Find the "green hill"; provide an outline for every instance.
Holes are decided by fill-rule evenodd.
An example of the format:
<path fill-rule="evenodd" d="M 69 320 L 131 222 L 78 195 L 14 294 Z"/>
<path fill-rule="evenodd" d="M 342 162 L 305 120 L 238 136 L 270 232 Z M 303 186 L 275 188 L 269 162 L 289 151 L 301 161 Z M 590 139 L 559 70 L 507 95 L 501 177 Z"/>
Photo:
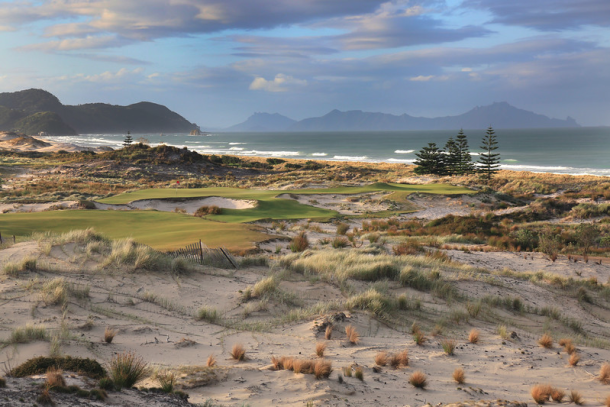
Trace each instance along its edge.
<path fill-rule="evenodd" d="M 148 102 L 142 102 L 126 106 L 113 105 L 101 103 L 94 103 L 75 106 L 62 104 L 57 97 L 46 91 L 38 89 L 29 89 L 23 91 L 8 93 L 0 93 L 0 130 L 17 130 L 31 135 L 42 131 L 55 135 L 69 135 L 79 133 L 125 133 L 129 130 L 133 133 L 160 132 L 189 132 L 199 127 L 195 124 L 191 123 L 181 116 L 164 106 Z"/>

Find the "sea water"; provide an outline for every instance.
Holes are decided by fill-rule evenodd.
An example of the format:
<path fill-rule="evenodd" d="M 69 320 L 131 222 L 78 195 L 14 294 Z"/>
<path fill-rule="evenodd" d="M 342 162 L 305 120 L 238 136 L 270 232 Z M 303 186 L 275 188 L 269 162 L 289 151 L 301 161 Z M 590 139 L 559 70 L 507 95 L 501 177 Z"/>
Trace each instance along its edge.
<path fill-rule="evenodd" d="M 144 139 L 152 146 L 163 143 L 178 147 L 185 147 L 203 154 L 254 156 L 319 160 L 401 163 L 411 164 L 416 158 L 415 153 L 432 141 L 440 147 L 444 146 L 448 138 L 457 136 L 457 131 L 438 131 L 377 131 L 355 132 L 284 132 L 256 133 L 215 133 L 197 136 L 185 134 L 160 134 L 156 133 L 132 134 L 133 140 Z M 530 129 L 497 129 L 496 134 L 502 169 L 510 170 L 610 176 L 610 127 L 583 127 L 578 128 Z M 90 134 L 75 136 L 47 137 L 52 140 L 90 147 L 105 146 L 115 148 L 121 147 L 126 134 Z M 480 145 L 486 130 L 465 130 L 474 162 L 482 151 Z"/>

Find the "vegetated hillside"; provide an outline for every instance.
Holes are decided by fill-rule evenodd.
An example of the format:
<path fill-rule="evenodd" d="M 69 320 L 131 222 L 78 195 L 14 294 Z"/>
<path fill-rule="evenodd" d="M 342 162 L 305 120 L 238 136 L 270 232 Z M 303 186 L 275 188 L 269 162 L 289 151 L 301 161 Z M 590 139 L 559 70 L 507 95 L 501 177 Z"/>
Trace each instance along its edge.
<path fill-rule="evenodd" d="M 541 128 L 564 127 L 579 127 L 575 120 L 569 117 L 565 120 L 555 119 L 511 106 L 506 101 L 481 107 L 477 107 L 461 115 L 434 118 L 416 117 L 405 114 L 398 116 L 390 114 L 365 112 L 359 110 L 343 112 L 336 109 L 321 117 L 304 119 L 292 125 L 288 130 L 293 131 L 349 131 L 390 130 L 439 130 L 464 128 L 465 129 L 483 129 L 492 124 L 494 128 Z"/>
<path fill-rule="evenodd" d="M 43 90 L 31 89 L 12 93 L 0 93 L 0 130 L 18 130 L 31 135 L 43 131 L 52 134 L 62 134 L 118 132 L 123 133 L 129 131 L 133 133 L 152 132 L 188 132 L 199 127 L 195 124 L 191 123 L 178 114 L 164 106 L 148 102 L 142 102 L 126 106 L 122 106 L 99 103 L 86 104 L 76 106 L 64 105 L 52 94 Z M 17 122 L 33 114 L 44 112 L 49 113 L 41 116 L 32 117 L 22 123 Z"/>

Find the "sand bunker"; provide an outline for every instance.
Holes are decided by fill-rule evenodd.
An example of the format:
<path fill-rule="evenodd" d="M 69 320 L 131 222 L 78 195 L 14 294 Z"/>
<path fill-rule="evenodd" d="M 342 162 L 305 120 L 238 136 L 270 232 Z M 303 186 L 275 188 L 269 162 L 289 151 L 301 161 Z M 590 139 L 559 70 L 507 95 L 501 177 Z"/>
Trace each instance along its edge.
<path fill-rule="evenodd" d="M 378 212 L 390 209 L 390 203 L 383 200 L 390 193 L 371 193 L 347 195 L 333 194 L 307 194 L 301 195 L 293 193 L 286 193 L 278 196 L 277 198 L 284 199 L 291 199 L 296 200 L 302 204 L 325 209 L 335 210 L 342 214 L 349 215 L 363 214 L 369 212 Z"/>
<path fill-rule="evenodd" d="M 128 204 L 122 205 L 113 205 L 109 204 L 95 203 L 96 209 L 133 210 L 144 210 L 151 209 L 168 212 L 184 212 L 190 214 L 194 214 L 196 210 L 203 206 L 215 206 L 226 209 L 247 209 L 256 207 L 256 201 L 248 200 L 239 200 L 220 197 L 207 197 L 198 199 L 178 199 L 174 200 L 162 199 L 154 199 L 134 201 Z"/>

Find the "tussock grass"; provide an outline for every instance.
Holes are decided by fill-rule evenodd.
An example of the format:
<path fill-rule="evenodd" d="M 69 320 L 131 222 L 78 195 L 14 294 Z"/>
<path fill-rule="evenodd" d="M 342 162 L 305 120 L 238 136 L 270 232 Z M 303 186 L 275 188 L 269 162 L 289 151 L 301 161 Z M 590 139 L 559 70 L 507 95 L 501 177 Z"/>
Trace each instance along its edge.
<path fill-rule="evenodd" d="M 359 335 L 355 327 L 351 325 L 347 325 L 345 329 L 346 335 L 348 342 L 354 345 L 358 344 L 359 342 Z"/>
<path fill-rule="evenodd" d="M 425 343 L 426 339 L 424 333 L 419 330 L 417 330 L 417 331 L 413 333 L 413 337 L 414 341 L 417 345 L 421 346 Z"/>
<path fill-rule="evenodd" d="M 257 282 L 254 286 L 252 290 L 252 294 L 254 297 L 261 298 L 273 292 L 277 289 L 278 282 L 275 276 L 269 276 Z"/>
<path fill-rule="evenodd" d="M 292 239 L 288 247 L 291 251 L 296 253 L 305 251 L 309 246 L 309 243 L 308 238 L 305 232 L 301 231 L 299 234 Z"/>
<path fill-rule="evenodd" d="M 117 331 L 109 327 L 106 327 L 104 333 L 104 341 L 109 344 L 112 343 L 113 340 L 117 333 Z"/>
<path fill-rule="evenodd" d="M 452 376 L 455 382 L 456 382 L 459 384 L 463 384 L 465 381 L 465 373 L 463 369 L 461 368 L 456 368 L 453 373 Z"/>
<path fill-rule="evenodd" d="M 399 362 L 399 364 L 405 367 L 409 365 L 409 360 L 408 351 L 409 350 L 405 349 L 404 350 L 398 353 L 397 355 Z"/>
<path fill-rule="evenodd" d="M 362 367 L 358 366 L 358 368 L 357 366 L 354 373 L 354 377 L 355 377 L 361 381 L 365 380 L 364 379 L 364 372 Z"/>
<path fill-rule="evenodd" d="M 572 390 L 571 389 L 569 396 L 569 401 L 577 405 L 581 405 L 584 404 L 584 401 L 582 396 L 578 391 Z"/>
<path fill-rule="evenodd" d="M 568 363 L 569 361 L 570 366 L 576 366 L 580 360 L 580 356 L 578 354 L 574 353 L 572 353 L 569 358 Z"/>
<path fill-rule="evenodd" d="M 327 340 L 331 340 L 332 335 L 333 327 L 332 325 L 328 325 L 326 328 L 325 333 L 325 339 Z"/>
<path fill-rule="evenodd" d="M 551 396 L 552 391 L 552 387 L 548 384 L 537 384 L 531 388 L 530 393 L 534 401 L 539 404 L 544 404 L 548 401 Z"/>
<path fill-rule="evenodd" d="M 3 270 L 3 274 L 12 277 L 18 277 L 22 273 L 30 271 L 37 271 L 37 258 L 30 256 L 24 258 L 18 262 L 8 262 L 4 265 Z"/>
<path fill-rule="evenodd" d="M 609 363 L 605 363 L 601 365 L 600 370 L 598 376 L 598 380 L 604 384 L 610 384 L 610 365 Z"/>
<path fill-rule="evenodd" d="M 214 324 L 218 323 L 220 316 L 218 312 L 215 308 L 211 308 L 204 306 L 200 308 L 199 308 L 197 312 L 196 319 L 201 320 L 207 321 L 208 322 Z"/>
<path fill-rule="evenodd" d="M 352 368 L 348 366 L 343 368 L 343 372 L 346 377 L 352 377 Z"/>
<path fill-rule="evenodd" d="M 552 400 L 557 402 L 561 403 L 565 397 L 565 392 L 562 390 L 557 388 L 553 388 L 550 395 Z"/>
<path fill-rule="evenodd" d="M 41 393 L 36 400 L 39 403 L 44 406 L 50 405 L 53 406 L 55 405 L 50 395 L 49 388 L 44 388 Z"/>
<path fill-rule="evenodd" d="M 425 389 L 427 385 L 427 378 L 426 376 L 423 372 L 419 371 L 415 371 L 409 378 L 409 383 L 413 386 L 417 388 Z"/>
<path fill-rule="evenodd" d="M 88 228 L 83 230 L 73 230 L 65 233 L 43 232 L 37 232 L 32 234 L 32 237 L 40 243 L 43 242 L 47 242 L 53 245 L 62 245 L 68 243 L 88 244 L 92 242 L 99 242 L 109 244 L 109 239 L 97 232 L 92 228 Z"/>
<path fill-rule="evenodd" d="M 235 360 L 240 361 L 244 361 L 246 352 L 244 347 L 243 346 L 243 345 L 238 343 L 238 344 L 233 345 L 233 347 L 230 353 L 231 357 Z"/>
<path fill-rule="evenodd" d="M 456 348 L 457 342 L 455 339 L 446 339 L 448 338 L 441 340 L 441 345 L 445 353 L 450 356 L 453 356 Z"/>
<path fill-rule="evenodd" d="M 553 340 L 551 336 L 545 333 L 541 337 L 538 341 L 538 344 L 543 347 L 547 349 L 549 349 L 553 347 Z"/>
<path fill-rule="evenodd" d="M 65 279 L 58 277 L 43 284 L 41 291 L 41 300 L 47 305 L 57 305 L 64 304 L 67 299 L 68 289 L 67 284 Z"/>
<path fill-rule="evenodd" d="M 0 376 L 0 388 L 5 388 L 6 386 L 6 380 L 5 378 Z"/>
<path fill-rule="evenodd" d="M 212 367 L 216 366 L 216 360 L 214 355 L 212 354 L 210 355 L 209 355 L 206 362 L 206 366 L 208 367 Z"/>
<path fill-rule="evenodd" d="M 36 326 L 30 324 L 26 324 L 25 326 L 14 328 L 9 337 L 5 342 L 5 344 L 21 344 L 39 340 L 44 341 L 48 341 L 50 338 L 47 329 L 44 325 Z"/>
<path fill-rule="evenodd" d="M 156 251 L 148 246 L 136 243 L 132 238 L 113 240 L 111 243 L 111 251 L 102 264 L 102 268 L 113 265 L 117 267 L 126 266 L 133 266 L 133 271 L 142 270 L 157 271 L 168 270 L 172 270 L 172 258 L 165 254 Z"/>
<path fill-rule="evenodd" d="M 375 359 L 375 364 L 379 366 L 386 366 L 388 362 L 388 359 L 387 352 L 381 351 L 383 352 L 378 352 L 375 356 L 374 361 Z"/>
<path fill-rule="evenodd" d="M 157 379 L 163 392 L 168 393 L 172 393 L 176 382 L 176 375 L 172 372 L 164 371 L 157 374 Z"/>
<path fill-rule="evenodd" d="M 499 325 L 497 328 L 497 332 L 499 336 L 503 339 L 507 340 L 509 335 L 508 332 L 506 325 Z"/>
<path fill-rule="evenodd" d="M 316 345 L 316 355 L 321 358 L 322 357 L 323 357 L 327 346 L 326 343 L 322 342 L 318 342 Z"/>
<path fill-rule="evenodd" d="M 610 407 L 610 395 L 609 395 L 605 398 L 604 402 L 604 406 L 606 407 Z"/>
<path fill-rule="evenodd" d="M 315 378 L 319 380 L 323 378 L 328 378 L 330 375 L 332 371 L 332 362 L 327 360 L 317 360 L 313 368 L 313 372 L 315 376 Z"/>
<path fill-rule="evenodd" d="M 296 373 L 310 374 L 313 370 L 314 363 L 310 360 L 302 359 L 295 358 L 293 362 L 292 370 Z"/>
<path fill-rule="evenodd" d="M 51 388 L 60 387 L 65 387 L 66 383 L 63 375 L 63 371 L 53 366 L 48 368 L 46 374 L 46 382 L 47 386 Z"/>
<path fill-rule="evenodd" d="M 116 387 L 121 388 L 130 388 L 143 379 L 148 375 L 149 371 L 148 363 L 144 361 L 142 357 L 136 355 L 135 353 L 130 352 L 126 353 L 116 354 L 110 361 L 108 368 L 110 375 Z"/>
<path fill-rule="evenodd" d="M 480 336 L 480 332 L 476 329 L 473 328 L 470 332 L 468 338 L 469 342 L 473 344 L 477 344 L 479 342 Z"/>

